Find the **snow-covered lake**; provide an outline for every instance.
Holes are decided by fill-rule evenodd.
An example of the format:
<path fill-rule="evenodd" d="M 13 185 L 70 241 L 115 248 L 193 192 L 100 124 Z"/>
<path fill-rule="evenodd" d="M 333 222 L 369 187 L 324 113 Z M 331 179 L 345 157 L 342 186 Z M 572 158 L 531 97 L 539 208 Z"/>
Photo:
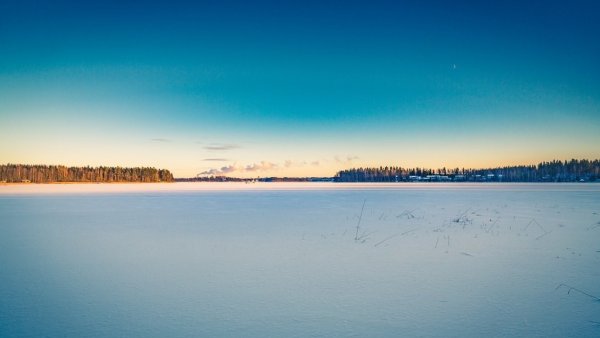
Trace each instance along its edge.
<path fill-rule="evenodd" d="M 169 184 L 0 185 L 0 336 L 5 337 L 269 337 L 344 336 L 367 337 L 403 336 L 472 337 L 496 336 L 553 337 L 600 337 L 600 256 L 600 184 L 286 184 L 278 183 L 232 184 L 179 183 Z"/>

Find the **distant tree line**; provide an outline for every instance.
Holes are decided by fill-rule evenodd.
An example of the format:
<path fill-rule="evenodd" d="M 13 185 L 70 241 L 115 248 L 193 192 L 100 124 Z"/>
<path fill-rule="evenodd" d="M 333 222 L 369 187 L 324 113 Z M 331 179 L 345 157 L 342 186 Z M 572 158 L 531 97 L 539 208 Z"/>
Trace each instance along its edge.
<path fill-rule="evenodd" d="M 148 167 L 136 167 L 132 168 L 114 167 L 70 167 L 58 165 L 35 165 L 8 164 L 4 165 L 0 165 L 0 182 L 12 183 L 17 182 L 47 183 L 66 182 L 103 182 L 107 183 L 116 182 L 174 182 L 173 175 L 167 170 Z"/>
<path fill-rule="evenodd" d="M 243 182 L 252 181 L 255 179 L 249 178 L 243 178 L 223 176 L 195 176 L 197 177 L 185 178 L 176 178 L 175 181 L 178 182 Z"/>
<path fill-rule="evenodd" d="M 511 182 L 568 182 L 591 181 L 600 181 L 600 160 L 579 160 L 573 159 L 569 161 L 562 161 L 556 160 L 548 162 L 543 162 L 536 165 L 511 166 L 483 169 L 447 168 L 432 169 L 424 168 L 406 168 L 391 166 L 375 168 L 356 168 L 339 171 L 333 179 L 337 182 L 384 182 L 417 181 L 469 181 L 478 182 L 482 181 Z"/>
<path fill-rule="evenodd" d="M 186 178 L 176 178 L 175 181 L 180 182 L 316 182 L 331 181 L 334 179 L 330 177 L 274 177 L 252 178 L 245 178 L 222 176 L 196 176 L 198 177 Z"/>

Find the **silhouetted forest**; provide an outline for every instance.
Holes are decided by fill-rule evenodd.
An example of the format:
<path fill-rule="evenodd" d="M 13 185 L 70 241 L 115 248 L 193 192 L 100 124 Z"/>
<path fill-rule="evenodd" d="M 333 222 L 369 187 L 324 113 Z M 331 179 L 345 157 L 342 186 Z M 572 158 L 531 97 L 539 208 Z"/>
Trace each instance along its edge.
<path fill-rule="evenodd" d="M 173 176 L 168 170 L 145 167 L 126 168 L 118 167 L 69 167 L 57 165 L 32 165 L 9 164 L 5 165 L 0 165 L 0 182 L 6 182 L 10 183 L 17 182 L 47 183 L 66 182 L 103 182 L 107 183 L 118 182 L 174 182 Z"/>
<path fill-rule="evenodd" d="M 386 167 L 372 168 L 355 168 L 339 171 L 333 179 L 337 182 L 389 182 L 412 181 L 463 181 L 480 182 L 484 181 L 501 182 L 565 182 L 600 181 L 600 160 L 579 160 L 573 159 L 569 161 L 560 161 L 556 160 L 529 166 L 510 166 L 484 169 L 446 168 L 435 169 L 419 168 Z"/>

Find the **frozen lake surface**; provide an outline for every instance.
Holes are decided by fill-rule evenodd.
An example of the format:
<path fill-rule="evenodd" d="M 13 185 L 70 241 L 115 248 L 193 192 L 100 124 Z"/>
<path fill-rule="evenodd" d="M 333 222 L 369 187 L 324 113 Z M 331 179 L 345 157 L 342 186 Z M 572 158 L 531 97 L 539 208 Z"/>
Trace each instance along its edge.
<path fill-rule="evenodd" d="M 600 337 L 600 256 L 600 184 L 282 184 L 278 183 L 242 184 L 177 183 L 169 184 L 0 185 L 0 337 L 218 337 L 354 336 L 359 337 L 411 336 L 464 337 L 502 336 L 545 337 Z"/>

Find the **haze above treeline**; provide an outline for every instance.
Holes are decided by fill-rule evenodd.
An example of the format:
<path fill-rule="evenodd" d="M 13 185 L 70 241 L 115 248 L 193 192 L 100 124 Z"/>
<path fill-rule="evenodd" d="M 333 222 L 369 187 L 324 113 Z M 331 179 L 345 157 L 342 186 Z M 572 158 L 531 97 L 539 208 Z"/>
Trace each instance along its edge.
<path fill-rule="evenodd" d="M 98 167 L 69 167 L 61 165 L 40 165 L 12 164 L 0 165 L 0 183 L 115 183 L 132 182 L 145 183 L 168 182 L 243 182 L 254 181 L 273 182 L 280 181 L 284 182 L 297 181 L 368 182 L 446 182 L 450 181 L 465 182 L 593 182 L 600 181 L 600 160 L 574 159 L 566 161 L 555 160 L 534 165 L 522 165 L 491 168 L 439 168 L 435 169 L 418 167 L 412 168 L 405 168 L 398 166 L 386 166 L 348 169 L 339 171 L 333 177 L 269 177 L 243 178 L 224 176 L 199 176 L 188 178 L 174 178 L 169 170 L 150 167 L 130 167 L 132 168 L 102 166 Z"/>

